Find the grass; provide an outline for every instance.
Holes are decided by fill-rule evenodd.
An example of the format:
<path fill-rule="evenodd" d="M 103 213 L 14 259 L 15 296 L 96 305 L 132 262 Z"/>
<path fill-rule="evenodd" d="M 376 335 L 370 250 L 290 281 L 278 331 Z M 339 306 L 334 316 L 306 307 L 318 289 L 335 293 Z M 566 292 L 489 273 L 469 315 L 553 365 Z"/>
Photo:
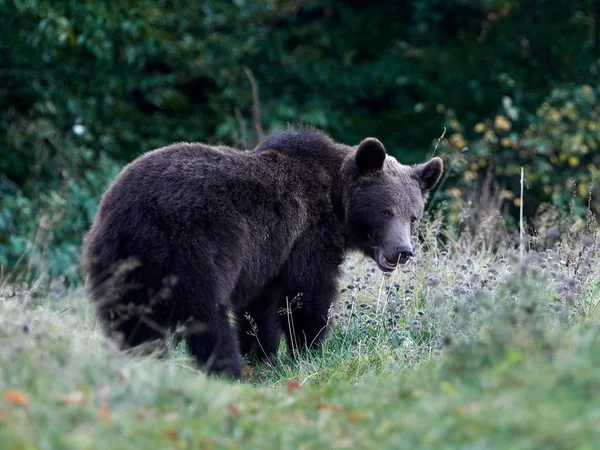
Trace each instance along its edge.
<path fill-rule="evenodd" d="M 459 449 L 514 448 L 598 448 L 600 425 L 600 249 L 590 239 L 556 244 L 551 251 L 529 251 L 522 262 L 516 250 L 470 252 L 463 246 L 441 246 L 435 236 L 427 235 L 417 258 L 387 278 L 368 263 L 354 258 L 347 260 L 340 302 L 332 313 L 336 325 L 322 349 L 292 359 L 282 355 L 274 364 L 246 366 L 247 381 L 242 384 L 206 378 L 183 351 L 175 349 L 167 361 L 134 357 L 118 352 L 97 330 L 95 318 L 82 290 L 55 291 L 40 295 L 4 283 L 0 295 L 0 448 L 4 449 L 251 448 L 430 448 Z"/>

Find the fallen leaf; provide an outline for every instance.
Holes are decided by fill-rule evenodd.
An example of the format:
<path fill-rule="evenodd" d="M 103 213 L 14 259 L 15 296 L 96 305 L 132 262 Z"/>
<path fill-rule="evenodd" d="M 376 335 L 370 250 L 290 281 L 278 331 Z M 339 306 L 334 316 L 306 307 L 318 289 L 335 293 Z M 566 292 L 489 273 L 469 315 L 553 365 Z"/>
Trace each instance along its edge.
<path fill-rule="evenodd" d="M 317 408 L 320 411 L 329 411 L 327 410 L 338 412 L 344 412 L 347 408 L 343 406 L 334 405 L 322 403 L 318 403 Z"/>
<path fill-rule="evenodd" d="M 239 408 L 234 405 L 228 405 L 228 408 L 232 416 L 236 417 L 236 418 L 240 416 L 241 414 L 241 412 Z"/>
<path fill-rule="evenodd" d="M 291 392 L 300 388 L 300 384 L 299 382 L 294 380 L 291 380 L 286 382 L 286 386 L 287 390 Z"/>
<path fill-rule="evenodd" d="M 175 430 L 169 429 L 165 431 L 165 435 L 171 440 L 175 441 L 179 440 L 179 436 L 177 432 Z"/>
<path fill-rule="evenodd" d="M 348 413 L 348 419 L 351 421 L 356 421 L 360 419 L 360 415 L 358 413 L 350 412 L 352 413 Z"/>
<path fill-rule="evenodd" d="M 99 418 L 103 421 L 109 421 L 111 418 L 110 409 L 110 405 L 108 401 L 103 401 L 100 406 Z"/>
<path fill-rule="evenodd" d="M 26 406 L 29 402 L 28 396 L 21 391 L 17 390 L 7 390 L 3 395 L 3 400 L 10 403 L 21 406 Z"/>

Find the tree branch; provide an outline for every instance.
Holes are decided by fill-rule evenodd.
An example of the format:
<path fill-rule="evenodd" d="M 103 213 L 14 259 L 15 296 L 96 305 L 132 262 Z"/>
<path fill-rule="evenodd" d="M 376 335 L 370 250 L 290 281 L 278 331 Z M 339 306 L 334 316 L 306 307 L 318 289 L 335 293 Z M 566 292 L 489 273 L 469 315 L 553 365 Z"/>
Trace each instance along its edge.
<path fill-rule="evenodd" d="M 248 78 L 251 85 L 253 102 L 252 111 L 252 122 L 254 138 L 253 141 L 253 147 L 257 145 L 264 139 L 265 135 L 261 123 L 261 114 L 259 94 L 258 84 L 257 83 L 253 73 L 248 67 L 244 67 L 244 72 Z"/>

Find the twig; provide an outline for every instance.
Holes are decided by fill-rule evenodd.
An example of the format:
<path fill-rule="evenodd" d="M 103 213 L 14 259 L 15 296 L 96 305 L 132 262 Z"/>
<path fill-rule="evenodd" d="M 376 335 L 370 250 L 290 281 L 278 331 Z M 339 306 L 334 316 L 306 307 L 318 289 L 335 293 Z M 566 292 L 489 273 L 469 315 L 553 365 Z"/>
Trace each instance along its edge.
<path fill-rule="evenodd" d="M 523 204 L 524 176 L 524 170 L 522 166 L 521 168 L 520 191 L 520 261 L 521 267 L 523 264 L 524 249 L 523 238 Z"/>
<path fill-rule="evenodd" d="M 446 127 L 443 127 L 443 132 L 440 137 L 439 137 L 434 149 L 434 150 L 431 156 L 432 158 L 434 157 L 438 147 L 441 142 L 441 141 L 444 137 L 446 133 Z"/>
<path fill-rule="evenodd" d="M 261 124 L 261 112 L 258 85 L 255 78 L 253 73 L 248 67 L 244 67 L 244 72 L 249 80 L 251 85 L 253 102 L 252 111 L 252 123 L 253 127 L 254 137 L 253 147 L 257 145 L 264 139 L 265 135 L 264 131 Z"/>
<path fill-rule="evenodd" d="M 248 147 L 248 143 L 246 133 L 245 123 L 241 113 L 239 107 L 235 107 L 234 110 L 235 117 L 238 125 L 240 143 L 244 149 Z"/>
<path fill-rule="evenodd" d="M 433 195 L 428 201 L 428 205 L 426 211 L 428 213 L 434 205 L 434 200 L 445 184 L 451 172 L 455 161 L 458 156 L 453 157 L 455 158 L 450 159 L 444 174 L 441 180 L 435 187 L 435 191 Z M 464 147 L 461 149 L 461 153 L 467 152 L 469 149 L 469 147 Z"/>
<path fill-rule="evenodd" d="M 315 372 L 311 374 L 306 377 L 300 384 L 302 386 L 307 380 L 315 375 L 318 375 L 319 372 Z"/>

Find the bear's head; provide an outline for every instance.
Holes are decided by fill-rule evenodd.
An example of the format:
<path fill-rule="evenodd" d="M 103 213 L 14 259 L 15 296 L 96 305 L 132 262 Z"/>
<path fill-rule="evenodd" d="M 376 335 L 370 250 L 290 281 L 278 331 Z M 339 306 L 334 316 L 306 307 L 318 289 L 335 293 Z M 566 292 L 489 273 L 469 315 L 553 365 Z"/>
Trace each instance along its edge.
<path fill-rule="evenodd" d="M 342 171 L 344 182 L 344 194 L 346 226 L 349 247 L 354 248 L 373 258 L 382 271 L 393 271 L 399 262 L 404 265 L 413 254 L 411 236 L 415 233 L 422 215 L 429 190 L 435 186 L 443 172 L 443 161 L 437 157 L 424 164 L 411 166 L 400 164 L 395 158 L 388 155 L 382 143 L 374 138 L 367 138 L 351 151 L 344 163 Z"/>

